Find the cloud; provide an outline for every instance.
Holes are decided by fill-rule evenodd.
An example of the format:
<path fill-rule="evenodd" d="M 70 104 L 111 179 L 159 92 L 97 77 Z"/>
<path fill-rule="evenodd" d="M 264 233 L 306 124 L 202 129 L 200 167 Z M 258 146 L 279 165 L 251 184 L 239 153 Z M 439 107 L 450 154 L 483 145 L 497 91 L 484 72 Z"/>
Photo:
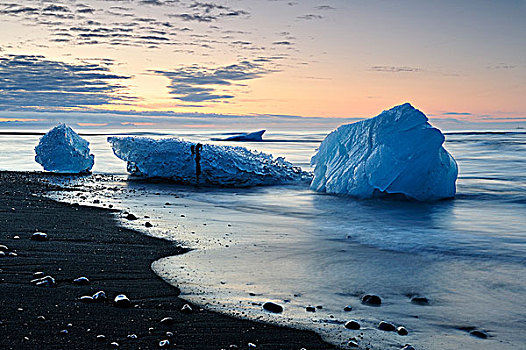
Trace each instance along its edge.
<path fill-rule="evenodd" d="M 413 67 L 405 66 L 373 66 L 369 69 L 372 71 L 381 72 L 395 73 L 406 72 L 417 72 L 422 71 L 420 70 L 422 69 Z"/>
<path fill-rule="evenodd" d="M 305 15 L 299 16 L 296 18 L 303 20 L 313 20 L 322 19 L 323 17 L 323 16 L 315 14 L 307 14 Z"/>
<path fill-rule="evenodd" d="M 187 7 L 194 13 L 186 13 L 172 14 L 168 17 L 174 17 L 179 18 L 185 21 L 206 22 L 210 22 L 218 20 L 222 18 L 248 16 L 249 12 L 242 10 L 237 10 L 230 7 L 209 2 L 194 2 Z"/>
<path fill-rule="evenodd" d="M 130 77 L 110 73 L 111 61 L 102 61 L 98 63 L 85 62 L 77 64 L 72 64 L 58 61 L 48 60 L 44 56 L 24 55 L 7 55 L 0 57 L 0 109 L 13 109 L 31 107 L 53 107 L 58 108 L 103 105 L 115 102 L 123 102 L 131 99 L 117 93 L 124 87 L 117 82 Z"/>
<path fill-rule="evenodd" d="M 333 10 L 337 9 L 329 5 L 319 5 L 321 6 L 316 6 L 315 9 L 320 10 L 324 10 L 322 11 L 329 10 Z"/>
<path fill-rule="evenodd" d="M 265 69 L 259 64 L 247 61 L 243 61 L 237 64 L 212 69 L 198 66 L 183 67 L 173 71 L 155 71 L 155 73 L 163 75 L 170 79 L 171 83 L 169 87 L 174 98 L 186 102 L 199 102 L 225 100 L 234 98 L 235 97 L 231 92 L 221 93 L 217 90 L 231 88 L 234 83 L 259 78 L 271 72 Z"/>

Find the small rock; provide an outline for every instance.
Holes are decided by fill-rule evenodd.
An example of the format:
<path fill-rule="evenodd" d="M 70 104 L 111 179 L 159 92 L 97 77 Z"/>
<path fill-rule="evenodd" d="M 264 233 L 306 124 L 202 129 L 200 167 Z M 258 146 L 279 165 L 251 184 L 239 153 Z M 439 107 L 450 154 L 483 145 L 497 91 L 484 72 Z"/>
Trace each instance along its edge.
<path fill-rule="evenodd" d="M 161 319 L 160 323 L 166 325 L 172 325 L 174 323 L 174 319 L 171 317 L 166 317 L 162 319 Z"/>
<path fill-rule="evenodd" d="M 17 240 L 20 239 L 20 236 L 16 235 L 12 237 L 14 238 L 13 239 Z"/>
<path fill-rule="evenodd" d="M 345 306 L 343 310 L 346 312 L 348 312 L 352 311 L 352 306 L 350 305 L 346 305 L 348 306 Z"/>
<path fill-rule="evenodd" d="M 115 342 L 110 343 L 110 345 L 114 347 L 119 347 L 119 343 Z"/>
<path fill-rule="evenodd" d="M 400 350 L 416 350 L 414 347 L 408 344 L 407 344 Z"/>
<path fill-rule="evenodd" d="M 166 331 L 166 336 L 170 338 L 174 336 L 174 333 L 169 331 L 167 333 Z"/>
<path fill-rule="evenodd" d="M 382 302 L 380 297 L 376 295 L 364 295 L 362 298 L 362 303 L 366 305 L 375 306 L 380 306 Z"/>
<path fill-rule="evenodd" d="M 85 277 L 80 277 L 73 280 L 73 283 L 77 285 L 89 285 L 90 283 L 89 279 Z"/>
<path fill-rule="evenodd" d="M 267 311 L 274 313 L 279 313 L 283 312 L 283 307 L 280 305 L 273 302 L 265 302 L 263 305 L 263 309 L 265 309 Z"/>
<path fill-rule="evenodd" d="M 256 348 L 257 347 L 256 344 L 252 343 L 248 343 L 248 347 L 251 348 Z"/>
<path fill-rule="evenodd" d="M 317 309 L 313 306 L 307 306 L 306 309 L 307 312 L 315 312 L 316 310 Z"/>
<path fill-rule="evenodd" d="M 48 235 L 46 233 L 42 232 L 36 232 L 32 234 L 31 239 L 37 241 L 47 241 L 48 239 Z"/>
<path fill-rule="evenodd" d="M 38 315 L 37 320 L 41 321 L 45 321 L 47 319 L 43 316 L 39 316 Z"/>
<path fill-rule="evenodd" d="M 96 293 L 92 296 L 93 301 L 98 302 L 102 302 L 108 299 L 107 298 L 105 291 L 100 291 Z"/>
<path fill-rule="evenodd" d="M 44 277 L 45 273 L 44 275 L 44 272 L 39 272 L 41 271 L 33 273 L 33 276 L 36 278 L 40 278 Z"/>
<path fill-rule="evenodd" d="M 79 301 L 85 303 L 90 303 L 94 302 L 94 300 L 92 296 L 82 296 L 78 298 Z"/>
<path fill-rule="evenodd" d="M 131 334 L 126 337 L 129 339 L 136 339 L 139 337 L 135 334 Z"/>
<path fill-rule="evenodd" d="M 472 330 L 470 333 L 470 335 L 478 338 L 484 339 L 488 338 L 488 334 L 484 331 L 480 330 Z"/>
<path fill-rule="evenodd" d="M 106 336 L 104 335 L 97 335 L 96 337 L 96 341 L 100 342 L 104 342 L 106 340 Z"/>
<path fill-rule="evenodd" d="M 137 217 L 133 214 L 129 213 L 125 218 L 129 220 L 137 220 Z"/>
<path fill-rule="evenodd" d="M 170 345 L 170 341 L 166 339 L 167 340 L 163 340 L 159 342 L 159 347 L 169 347 Z"/>
<path fill-rule="evenodd" d="M 192 311 L 192 309 L 190 305 L 189 304 L 185 304 L 181 309 L 181 312 L 184 313 L 191 313 Z"/>
<path fill-rule="evenodd" d="M 56 282 L 54 278 L 50 276 L 45 276 L 45 277 L 37 279 L 31 280 L 30 283 L 40 287 L 52 287 L 56 285 Z"/>
<path fill-rule="evenodd" d="M 411 303 L 419 305 L 427 305 L 429 304 L 429 300 L 425 297 L 421 296 L 415 296 L 411 298 Z"/>
<path fill-rule="evenodd" d="M 359 330 L 361 327 L 359 323 L 357 321 L 353 320 L 348 320 L 344 325 L 345 328 L 353 330 Z"/>
<path fill-rule="evenodd" d="M 126 308 L 131 306 L 131 302 L 129 298 L 126 295 L 122 294 L 121 294 L 116 296 L 113 303 L 115 307 Z"/>
<path fill-rule="evenodd" d="M 6 256 L 6 253 L 4 251 L 0 251 L 0 257 L 2 258 Z"/>
<path fill-rule="evenodd" d="M 352 348 L 358 348 L 359 346 L 359 345 L 356 341 L 352 341 L 352 340 L 348 342 L 347 345 Z"/>
<path fill-rule="evenodd" d="M 404 336 L 408 335 L 408 332 L 406 328 L 402 326 L 399 326 L 396 330 L 399 335 Z"/>
<path fill-rule="evenodd" d="M 153 226 L 150 222 L 145 222 L 145 227 L 149 228 Z"/>
<path fill-rule="evenodd" d="M 381 321 L 378 326 L 378 329 L 384 331 L 395 331 L 396 329 L 396 328 L 393 324 L 383 321 Z"/>
<path fill-rule="evenodd" d="M 7 251 L 9 250 L 7 246 L 3 245 L 0 245 L 0 251 L 8 252 Z"/>
<path fill-rule="evenodd" d="M 15 252 L 9 252 L 9 257 L 16 257 L 19 255 Z"/>
<path fill-rule="evenodd" d="M 60 335 L 61 334 L 65 335 L 69 333 L 68 330 L 64 329 L 60 331 Z"/>

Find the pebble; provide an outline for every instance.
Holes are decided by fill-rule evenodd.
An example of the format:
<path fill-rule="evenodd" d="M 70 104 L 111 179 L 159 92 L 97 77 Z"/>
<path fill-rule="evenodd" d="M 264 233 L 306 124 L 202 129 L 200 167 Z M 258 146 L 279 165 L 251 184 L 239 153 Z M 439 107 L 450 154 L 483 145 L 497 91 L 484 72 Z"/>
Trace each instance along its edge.
<path fill-rule="evenodd" d="M 0 251 L 4 251 L 5 252 L 9 250 L 9 249 L 8 247 L 4 245 L 0 245 Z"/>
<path fill-rule="evenodd" d="M 104 291 L 100 291 L 96 293 L 92 296 L 93 301 L 97 302 L 101 302 L 106 300 L 107 298 L 106 293 Z"/>
<path fill-rule="evenodd" d="M 145 227 L 149 228 L 153 226 L 150 222 L 145 222 Z"/>
<path fill-rule="evenodd" d="M 63 329 L 65 330 L 61 330 L 60 333 L 65 335 L 66 334 L 70 333 L 67 331 L 69 330 Z"/>
<path fill-rule="evenodd" d="M 16 235 L 12 238 L 16 240 L 20 239 L 20 236 Z"/>
<path fill-rule="evenodd" d="M 125 218 L 129 220 L 137 220 L 137 218 L 134 214 L 128 213 L 130 214 L 127 214 Z"/>
<path fill-rule="evenodd" d="M 171 317 L 166 317 L 162 319 L 161 319 L 160 323 L 166 325 L 172 325 L 174 323 L 174 319 Z"/>
<path fill-rule="evenodd" d="M 345 328 L 353 330 L 359 330 L 361 327 L 359 323 L 357 321 L 353 320 L 348 320 L 344 325 Z"/>
<path fill-rule="evenodd" d="M 357 342 L 353 341 L 350 341 L 347 343 L 349 347 L 351 347 L 355 348 L 359 347 L 359 344 Z"/>
<path fill-rule="evenodd" d="M 38 316 L 37 319 L 37 320 L 41 321 L 45 321 L 47 319 L 45 317 L 41 315 L 42 316 Z"/>
<path fill-rule="evenodd" d="M 126 308 L 131 306 L 131 302 L 129 298 L 125 295 L 123 294 L 119 294 L 121 295 L 117 295 L 114 300 L 114 306 L 117 307 Z"/>
<path fill-rule="evenodd" d="M 127 336 L 127 338 L 132 339 L 136 339 L 139 337 L 135 334 L 131 334 Z"/>
<path fill-rule="evenodd" d="M 90 303 L 94 302 L 94 300 L 92 296 L 82 296 L 77 299 L 81 302 L 86 303 Z"/>
<path fill-rule="evenodd" d="M 190 305 L 189 304 L 185 304 L 181 309 L 181 312 L 184 313 L 191 313 L 192 311 L 192 309 Z"/>
<path fill-rule="evenodd" d="M 248 347 L 251 348 L 256 348 L 257 346 L 253 343 L 248 343 Z"/>
<path fill-rule="evenodd" d="M 73 280 L 73 283 L 77 285 L 89 285 L 90 283 L 89 279 L 85 277 L 80 277 Z"/>
<path fill-rule="evenodd" d="M 42 232 L 36 232 L 32 234 L 31 239 L 37 241 L 47 241 L 48 239 L 48 235 L 46 233 Z"/>
<path fill-rule="evenodd" d="M 427 305 L 429 304 L 429 300 L 425 297 L 421 296 L 415 296 L 411 298 L 411 303 L 421 305 Z"/>
<path fill-rule="evenodd" d="M 96 337 L 96 341 L 100 342 L 104 342 L 106 340 L 106 336 L 104 335 L 97 335 Z"/>
<path fill-rule="evenodd" d="M 407 344 L 400 350 L 416 350 L 414 347 L 408 344 Z"/>
<path fill-rule="evenodd" d="M 39 272 L 41 271 L 33 273 L 33 276 L 36 278 L 40 278 L 44 277 L 45 273 L 44 275 L 44 272 Z"/>
<path fill-rule="evenodd" d="M 46 276 L 38 279 L 31 280 L 30 283 L 40 287 L 52 287 L 56 285 L 56 282 L 54 278 L 50 276 Z"/>
<path fill-rule="evenodd" d="M 348 306 L 345 306 L 343 310 L 346 312 L 348 312 L 352 311 L 352 306 L 350 305 L 346 305 Z"/>
<path fill-rule="evenodd" d="M 408 332 L 406 328 L 402 326 L 399 326 L 396 330 L 399 335 L 404 336 L 408 335 Z"/>
<path fill-rule="evenodd" d="M 159 347 L 166 347 L 170 346 L 170 341 L 166 339 L 167 340 L 161 340 L 159 343 Z"/>
<path fill-rule="evenodd" d="M 384 331 L 395 331 L 396 329 L 396 328 L 393 324 L 383 321 L 381 321 L 378 326 L 378 329 Z"/>
<path fill-rule="evenodd" d="M 119 343 L 115 342 L 112 342 L 110 345 L 114 347 L 119 347 Z"/>
<path fill-rule="evenodd" d="M 488 334 L 484 331 L 480 330 L 472 330 L 470 333 L 470 335 L 478 338 L 484 339 L 488 338 Z"/>
<path fill-rule="evenodd" d="M 0 251 L 0 257 L 2 257 L 2 258 L 6 256 L 6 253 L 4 251 Z"/>
<path fill-rule="evenodd" d="M 307 312 L 315 312 L 316 310 L 317 309 L 313 306 L 307 306 L 306 309 Z"/>
<path fill-rule="evenodd" d="M 376 295 L 364 295 L 362 298 L 362 303 L 367 305 L 374 306 L 380 306 L 382 302 L 380 297 Z"/>
<path fill-rule="evenodd" d="M 267 311 L 274 313 L 279 313 L 283 312 L 283 307 L 280 305 L 273 302 L 265 302 L 263 305 L 263 309 L 265 309 Z"/>
<path fill-rule="evenodd" d="M 174 336 L 174 333 L 172 332 L 168 332 L 170 331 L 166 332 L 166 336 L 170 338 Z"/>
<path fill-rule="evenodd" d="M 11 257 L 16 257 L 19 255 L 15 252 L 9 252 L 8 256 L 9 255 Z"/>

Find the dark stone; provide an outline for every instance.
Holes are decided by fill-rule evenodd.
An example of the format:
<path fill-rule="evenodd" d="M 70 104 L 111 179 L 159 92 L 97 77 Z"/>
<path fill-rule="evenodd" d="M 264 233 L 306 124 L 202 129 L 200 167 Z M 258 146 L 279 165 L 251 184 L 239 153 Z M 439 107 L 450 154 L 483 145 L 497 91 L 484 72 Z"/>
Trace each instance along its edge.
<path fill-rule="evenodd" d="M 0 257 L 2 257 L 2 258 L 6 256 L 6 253 L 4 251 L 0 251 Z"/>
<path fill-rule="evenodd" d="M 352 340 L 348 342 L 347 345 L 352 348 L 358 348 L 359 346 L 359 345 L 356 341 L 352 341 Z"/>
<path fill-rule="evenodd" d="M 42 232 L 36 232 L 32 234 L 31 239 L 37 241 L 47 241 L 48 239 L 48 235 L 46 233 Z"/>
<path fill-rule="evenodd" d="M 77 285 L 89 285 L 90 283 L 89 279 L 85 277 L 80 277 L 73 280 L 73 283 Z"/>
<path fill-rule="evenodd" d="M 408 335 L 408 332 L 406 328 L 402 326 L 401 326 L 396 329 L 396 330 L 399 335 L 404 336 Z"/>
<path fill-rule="evenodd" d="M 44 272 L 39 272 L 41 271 L 33 273 L 33 276 L 36 278 L 40 278 L 44 277 L 45 273 L 44 275 Z"/>
<path fill-rule="evenodd" d="M 100 342 L 104 342 L 106 340 L 106 336 L 104 335 L 97 335 L 96 337 L 96 341 Z"/>
<path fill-rule="evenodd" d="M 80 296 L 78 300 L 84 303 L 90 303 L 94 302 L 94 300 L 92 296 Z"/>
<path fill-rule="evenodd" d="M 429 300 L 425 297 L 421 296 L 415 296 L 411 298 L 411 303 L 419 305 L 427 305 L 429 304 Z"/>
<path fill-rule="evenodd" d="M 396 328 L 393 324 L 383 321 L 381 321 L 378 326 L 378 329 L 384 331 L 395 331 L 396 329 Z"/>
<path fill-rule="evenodd" d="M 120 294 L 115 297 L 113 304 L 115 307 L 126 308 L 130 307 L 131 306 L 131 302 L 129 298 L 125 295 L 124 294 Z"/>
<path fill-rule="evenodd" d="M 108 299 L 107 298 L 105 291 L 100 291 L 96 293 L 92 296 L 93 301 L 98 302 L 102 302 Z"/>
<path fill-rule="evenodd" d="M 10 249 L 8 247 L 4 245 L 0 245 L 0 251 L 2 251 L 6 252 Z"/>
<path fill-rule="evenodd" d="M 400 350 L 416 350 L 414 347 L 408 344 L 407 344 Z"/>
<path fill-rule="evenodd" d="M 32 280 L 29 282 L 32 284 L 41 287 L 54 287 L 56 284 L 56 282 L 54 278 L 50 276 L 46 276 L 41 278 Z"/>
<path fill-rule="evenodd" d="M 346 312 L 348 312 L 352 311 L 352 306 L 350 305 L 346 305 L 348 306 L 345 306 L 343 310 Z"/>
<path fill-rule="evenodd" d="M 283 307 L 280 305 L 273 302 L 265 302 L 263 305 L 263 309 L 265 309 L 267 311 L 274 313 L 279 313 L 283 312 Z"/>
<path fill-rule="evenodd" d="M 159 342 L 159 347 L 169 347 L 170 345 L 170 341 L 166 339 L 167 340 L 163 340 Z"/>
<path fill-rule="evenodd" d="M 166 317 L 162 319 L 161 319 L 160 323 L 164 325 L 172 325 L 174 323 L 174 319 L 171 317 Z"/>
<path fill-rule="evenodd" d="M 317 309 L 321 310 L 322 308 L 323 310 L 323 306 L 321 305 L 317 305 L 316 308 Z"/>
<path fill-rule="evenodd" d="M 351 321 L 347 321 L 344 325 L 345 328 L 353 330 L 359 330 L 361 327 L 359 323 L 358 322 L 354 320 L 349 320 Z"/>
<path fill-rule="evenodd" d="M 307 306 L 306 309 L 307 312 L 315 312 L 316 310 L 317 309 L 313 306 Z"/>
<path fill-rule="evenodd" d="M 484 339 L 488 338 L 488 334 L 485 331 L 481 330 L 472 330 L 470 333 L 470 335 L 478 338 Z"/>
<path fill-rule="evenodd" d="M 150 222 L 146 222 L 145 225 L 145 227 L 149 228 L 153 226 Z"/>
<path fill-rule="evenodd" d="M 181 309 L 181 312 L 184 313 L 191 313 L 192 311 L 192 309 L 190 305 L 189 304 L 185 304 Z"/>
<path fill-rule="evenodd" d="M 137 217 L 133 214 L 129 213 L 125 218 L 129 220 L 137 220 Z"/>
<path fill-rule="evenodd" d="M 362 298 L 362 303 L 366 305 L 373 306 L 380 306 L 382 302 L 380 297 L 376 295 L 364 295 Z"/>

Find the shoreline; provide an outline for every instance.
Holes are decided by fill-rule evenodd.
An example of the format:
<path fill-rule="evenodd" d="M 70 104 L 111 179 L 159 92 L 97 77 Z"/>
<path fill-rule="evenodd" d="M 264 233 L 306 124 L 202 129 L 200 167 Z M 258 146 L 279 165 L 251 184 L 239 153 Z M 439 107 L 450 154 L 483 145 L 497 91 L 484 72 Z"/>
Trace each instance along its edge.
<path fill-rule="evenodd" d="M 201 309 L 193 305 L 190 313 L 180 311 L 187 302 L 178 297 L 179 290 L 163 280 L 151 270 L 151 262 L 167 256 L 182 254 L 187 250 L 167 241 L 119 226 L 109 209 L 70 205 L 45 198 L 41 194 L 54 189 L 45 181 L 46 176 L 57 176 L 52 174 L 33 172 L 12 172 L 0 171 L 0 219 L 2 223 L 0 244 L 9 247 L 9 252 L 16 251 L 17 257 L 0 257 L 0 331 L 6 336 L 0 337 L 0 349 L 44 349 L 72 347 L 79 349 L 110 348 L 112 341 L 127 349 L 140 349 L 158 348 L 161 340 L 169 340 L 173 349 L 244 349 L 252 342 L 259 349 L 337 349 L 312 332 L 281 327 L 240 319 Z M 30 282 L 37 270 L 56 278 L 57 286 L 49 288 L 33 286 Z M 102 303 L 82 303 L 77 298 L 104 290 L 109 299 Z M 117 294 L 124 294 L 132 300 L 132 308 L 115 308 L 111 302 Z M 46 232 L 50 240 L 42 242 L 31 240 L 31 235 L 36 231 Z M 78 286 L 72 280 L 82 276 L 90 280 L 90 285 Z M 172 317 L 171 325 L 162 324 L 160 320 L 166 317 Z M 105 335 L 105 341 L 97 342 L 97 335 Z"/>

